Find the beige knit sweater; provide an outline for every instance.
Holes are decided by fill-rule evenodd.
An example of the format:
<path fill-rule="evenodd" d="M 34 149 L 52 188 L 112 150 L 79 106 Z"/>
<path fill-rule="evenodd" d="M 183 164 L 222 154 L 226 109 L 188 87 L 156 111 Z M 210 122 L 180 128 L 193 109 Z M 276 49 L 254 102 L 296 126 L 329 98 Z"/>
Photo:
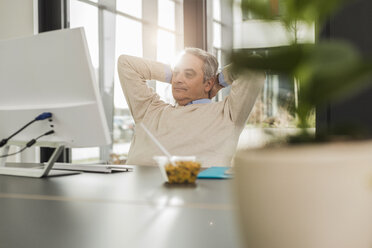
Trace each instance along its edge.
<path fill-rule="evenodd" d="M 233 78 L 227 69 L 223 71 L 224 78 L 227 83 L 232 84 L 230 94 L 222 101 L 213 103 L 195 104 L 184 106 L 173 106 L 162 101 L 159 96 L 147 85 L 146 80 L 156 80 L 164 82 L 166 78 L 166 70 L 170 71 L 170 67 L 161 63 L 131 56 L 121 55 L 118 61 L 118 71 L 123 91 L 136 125 L 135 132 L 128 155 L 127 164 L 140 165 L 156 165 L 153 156 L 158 155 L 164 155 L 157 147 L 138 124 L 143 122 L 166 149 L 173 155 L 195 155 L 203 167 L 216 166 L 229 166 L 235 151 L 240 134 L 243 129 L 258 94 L 265 81 L 264 73 L 250 71 L 233 82 Z"/>

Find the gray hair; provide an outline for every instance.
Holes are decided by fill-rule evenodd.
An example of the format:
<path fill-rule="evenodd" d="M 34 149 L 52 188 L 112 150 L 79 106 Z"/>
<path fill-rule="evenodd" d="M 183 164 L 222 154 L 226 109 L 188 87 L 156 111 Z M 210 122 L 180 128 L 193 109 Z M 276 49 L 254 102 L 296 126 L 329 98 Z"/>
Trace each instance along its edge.
<path fill-rule="evenodd" d="M 202 82 L 205 82 L 213 77 L 217 74 L 218 66 L 218 62 L 215 56 L 210 53 L 198 48 L 185 48 L 184 52 L 195 56 L 202 60 L 204 62 L 203 71 L 204 75 L 203 79 L 204 81 Z"/>

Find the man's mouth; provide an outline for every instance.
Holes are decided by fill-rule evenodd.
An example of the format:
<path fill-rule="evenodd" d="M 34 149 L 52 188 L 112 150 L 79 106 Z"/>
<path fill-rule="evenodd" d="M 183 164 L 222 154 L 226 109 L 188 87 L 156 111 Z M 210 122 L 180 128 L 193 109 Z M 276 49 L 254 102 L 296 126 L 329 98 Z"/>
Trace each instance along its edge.
<path fill-rule="evenodd" d="M 188 89 L 179 87 L 174 87 L 174 90 L 181 91 L 185 91 Z"/>

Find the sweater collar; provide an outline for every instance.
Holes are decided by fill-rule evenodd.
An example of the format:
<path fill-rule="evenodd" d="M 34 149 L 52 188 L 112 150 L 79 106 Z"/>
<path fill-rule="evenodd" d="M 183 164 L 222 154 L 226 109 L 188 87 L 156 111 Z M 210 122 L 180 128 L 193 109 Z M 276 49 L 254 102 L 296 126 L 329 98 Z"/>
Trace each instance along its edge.
<path fill-rule="evenodd" d="M 185 105 L 185 106 L 193 104 L 198 104 L 207 103 L 211 103 L 211 99 L 205 98 L 201 99 L 198 99 L 190 102 Z"/>

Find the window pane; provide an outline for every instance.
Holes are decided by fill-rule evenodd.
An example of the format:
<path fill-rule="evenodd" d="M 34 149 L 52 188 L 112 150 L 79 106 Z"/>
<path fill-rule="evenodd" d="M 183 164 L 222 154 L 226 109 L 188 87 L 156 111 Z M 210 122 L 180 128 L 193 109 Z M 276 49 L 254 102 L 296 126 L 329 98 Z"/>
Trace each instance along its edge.
<path fill-rule="evenodd" d="M 220 67 L 224 66 L 222 64 L 222 56 L 221 49 L 219 48 L 215 48 L 214 46 L 213 50 L 213 54 L 217 59 L 219 64 L 219 68 Z"/>
<path fill-rule="evenodd" d="M 172 64 L 172 63 L 175 58 L 176 53 L 175 48 L 175 34 L 162 30 L 158 30 L 157 45 L 158 43 L 157 52 L 157 60 L 166 64 Z M 161 82 L 157 82 L 156 85 L 156 91 L 159 95 L 163 101 L 168 102 L 166 103 L 174 104 L 175 102 L 172 95 L 171 85 L 166 83 Z"/>
<path fill-rule="evenodd" d="M 114 86 L 114 117 L 113 138 L 114 142 L 113 147 L 113 153 L 119 155 L 126 155 L 129 150 L 130 144 L 134 131 L 134 122 L 127 105 L 121 86 L 118 76 L 118 73 L 115 73 Z M 115 55 L 116 59 L 122 54 L 131 55 L 133 56 L 142 57 L 142 25 L 141 23 L 122 16 L 116 16 L 116 46 Z M 115 68 L 117 68 L 116 64 Z"/>
<path fill-rule="evenodd" d="M 268 127 L 280 127 L 282 128 L 295 127 L 295 115 L 294 111 L 295 107 L 295 92 L 294 83 L 293 79 L 287 77 L 283 75 L 268 74 L 264 87 L 261 93 L 257 99 L 256 104 L 249 118 L 248 123 L 255 126 Z"/>
<path fill-rule="evenodd" d="M 116 21 L 116 48 L 115 53 L 117 58 L 122 54 L 130 55 L 140 57 L 142 57 L 142 25 L 141 23 L 121 16 L 117 16 Z M 125 100 L 117 73 L 115 73 L 114 90 L 114 107 L 123 109 L 124 108 L 129 108 Z"/>
<path fill-rule="evenodd" d="M 216 20 L 221 21 L 221 11 L 220 0 L 213 0 L 213 18 Z"/>
<path fill-rule="evenodd" d="M 85 32 L 92 61 L 94 69 L 98 72 L 99 60 L 99 52 L 98 29 L 98 11 L 97 7 L 75 0 L 70 0 L 70 28 L 80 27 L 84 27 Z"/>
<path fill-rule="evenodd" d="M 94 6 L 75 0 L 70 0 L 70 27 L 73 28 L 80 27 L 84 27 L 86 37 L 91 58 L 96 77 L 98 83 L 99 59 L 99 50 L 98 27 L 98 8 Z M 95 147 L 93 148 L 75 148 L 71 149 L 71 155 L 73 163 L 77 163 L 98 162 L 100 158 L 100 147 Z"/>
<path fill-rule="evenodd" d="M 156 87 L 156 91 L 159 96 L 160 96 L 160 99 L 167 103 L 169 103 L 173 105 L 175 104 L 175 101 L 173 97 L 172 92 L 171 84 L 166 83 L 162 82 L 157 82 Z"/>
<path fill-rule="evenodd" d="M 116 19 L 116 55 L 125 54 L 129 55 L 142 57 L 142 25 L 140 22 L 121 16 L 117 16 Z"/>
<path fill-rule="evenodd" d="M 173 1 L 169 0 L 158 0 L 158 22 L 159 26 L 172 30 L 175 30 L 175 4 Z"/>
<path fill-rule="evenodd" d="M 116 5 L 118 11 L 123 12 L 132 16 L 134 16 L 140 18 L 142 17 L 142 0 L 117 0 Z"/>
<path fill-rule="evenodd" d="M 158 30 L 157 36 L 157 60 L 164 63 L 169 64 L 171 64 L 176 55 L 175 52 L 175 34 L 173 33 L 162 30 Z"/>
<path fill-rule="evenodd" d="M 75 163 L 92 163 L 99 162 L 100 160 L 100 148 L 98 147 L 94 147 L 92 148 L 75 148 L 71 149 L 72 151 L 72 162 Z"/>
<path fill-rule="evenodd" d="M 221 48 L 221 25 L 217 23 L 214 22 L 213 25 L 213 46 L 219 48 Z"/>

